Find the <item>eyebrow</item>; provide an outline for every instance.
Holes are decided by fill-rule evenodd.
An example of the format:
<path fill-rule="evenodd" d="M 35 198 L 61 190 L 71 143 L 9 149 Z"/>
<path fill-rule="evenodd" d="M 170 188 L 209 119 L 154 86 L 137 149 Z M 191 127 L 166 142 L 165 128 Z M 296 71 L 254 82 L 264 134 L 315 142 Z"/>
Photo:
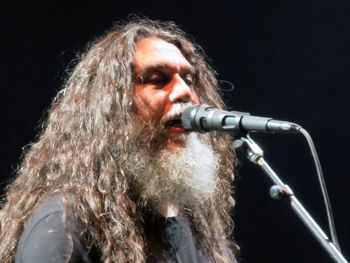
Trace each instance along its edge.
<path fill-rule="evenodd" d="M 145 77 L 149 75 L 149 74 L 153 72 L 160 71 L 166 72 L 169 71 L 173 71 L 173 67 L 168 65 L 169 64 L 158 63 L 160 64 L 151 65 L 147 66 L 140 71 L 137 75 L 140 76 Z M 186 73 L 188 73 L 194 76 L 195 76 L 196 72 L 197 72 L 195 67 L 191 66 L 189 67 L 185 66 L 187 67 L 182 67 L 180 71 L 181 74 Z"/>

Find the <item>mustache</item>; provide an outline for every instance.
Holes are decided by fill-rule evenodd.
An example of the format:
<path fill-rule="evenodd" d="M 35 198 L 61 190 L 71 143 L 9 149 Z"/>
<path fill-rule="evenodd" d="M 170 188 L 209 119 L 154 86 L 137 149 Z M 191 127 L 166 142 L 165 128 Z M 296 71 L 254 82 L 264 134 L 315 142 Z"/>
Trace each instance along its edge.
<path fill-rule="evenodd" d="M 194 106 L 194 104 L 190 102 L 186 102 L 188 103 L 177 103 L 173 104 L 169 111 L 168 111 L 166 115 L 164 115 L 160 121 L 160 125 L 163 127 L 168 121 L 176 119 L 181 119 L 181 117 L 185 109 L 190 106 Z"/>

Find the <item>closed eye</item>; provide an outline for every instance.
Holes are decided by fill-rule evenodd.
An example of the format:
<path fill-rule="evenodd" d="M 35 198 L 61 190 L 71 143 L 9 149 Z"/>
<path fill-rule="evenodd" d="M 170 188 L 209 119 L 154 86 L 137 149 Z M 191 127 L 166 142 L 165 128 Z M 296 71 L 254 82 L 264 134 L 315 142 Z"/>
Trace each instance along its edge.
<path fill-rule="evenodd" d="M 167 75 L 162 72 L 158 71 L 155 71 L 148 74 L 143 79 L 143 83 L 145 84 L 160 85 L 164 85 L 168 83 L 170 79 Z"/>
<path fill-rule="evenodd" d="M 189 74 L 186 74 L 182 77 L 184 81 L 185 81 L 188 86 L 192 86 L 194 83 L 194 79 L 193 75 L 188 73 Z"/>

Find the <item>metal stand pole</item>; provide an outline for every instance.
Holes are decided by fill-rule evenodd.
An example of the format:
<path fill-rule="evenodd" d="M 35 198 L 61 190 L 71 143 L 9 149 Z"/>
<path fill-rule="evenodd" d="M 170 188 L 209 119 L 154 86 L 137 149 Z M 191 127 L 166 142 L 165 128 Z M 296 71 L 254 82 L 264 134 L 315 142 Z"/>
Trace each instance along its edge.
<path fill-rule="evenodd" d="M 293 210 L 298 216 L 301 220 L 309 229 L 335 262 L 344 263 L 348 262 L 341 253 L 335 246 L 314 220 L 295 196 L 293 192 L 288 185 L 284 184 L 282 181 L 265 160 L 263 156 L 264 154 L 262 149 L 247 135 L 247 138 L 242 137 L 234 141 L 233 144 L 234 148 L 238 148 L 242 149 L 249 160 L 262 168 L 264 172 L 268 175 L 275 185 L 271 187 L 270 192 L 271 197 L 275 199 L 280 199 L 285 198 L 289 200 Z"/>

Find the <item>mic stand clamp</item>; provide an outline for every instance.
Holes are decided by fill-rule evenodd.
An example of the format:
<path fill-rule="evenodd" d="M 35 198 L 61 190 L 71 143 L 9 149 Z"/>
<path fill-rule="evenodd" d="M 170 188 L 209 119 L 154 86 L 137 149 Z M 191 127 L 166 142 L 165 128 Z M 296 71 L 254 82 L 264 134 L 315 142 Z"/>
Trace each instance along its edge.
<path fill-rule="evenodd" d="M 270 190 L 270 196 L 274 199 L 287 199 L 290 203 L 293 210 L 298 216 L 301 220 L 309 229 L 315 237 L 335 262 L 340 263 L 346 263 L 348 262 L 334 244 L 327 236 L 318 225 L 296 197 L 290 187 L 282 182 L 282 181 L 265 160 L 263 151 L 251 138 L 248 133 L 245 137 L 241 137 L 233 141 L 233 147 L 236 149 L 241 149 L 249 160 L 255 164 L 261 167 L 263 170 L 274 183 Z"/>

